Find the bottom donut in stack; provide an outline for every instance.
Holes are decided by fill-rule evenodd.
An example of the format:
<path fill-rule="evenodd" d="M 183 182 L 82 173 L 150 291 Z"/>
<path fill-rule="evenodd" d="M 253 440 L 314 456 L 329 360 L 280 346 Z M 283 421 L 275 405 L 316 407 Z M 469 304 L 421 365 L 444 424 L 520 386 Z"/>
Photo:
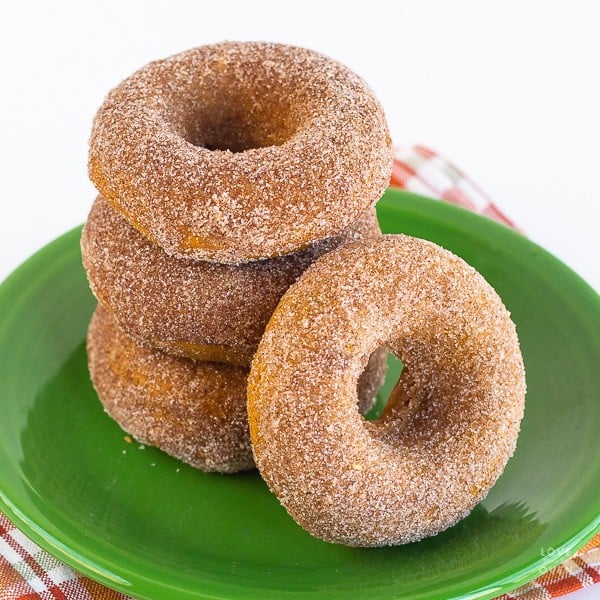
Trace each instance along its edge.
<path fill-rule="evenodd" d="M 92 382 L 107 413 L 127 432 L 140 442 L 157 447 L 169 454 L 203 471 L 233 473 L 253 468 L 254 464 L 250 442 L 246 404 L 246 391 L 249 369 L 231 364 L 201 361 L 173 356 L 151 347 L 140 344 L 121 331 L 112 315 L 99 305 L 89 325 L 87 341 L 88 361 Z M 387 351 L 379 348 L 371 356 L 357 387 L 357 402 L 359 411 L 364 415 L 372 406 L 385 374 Z"/>

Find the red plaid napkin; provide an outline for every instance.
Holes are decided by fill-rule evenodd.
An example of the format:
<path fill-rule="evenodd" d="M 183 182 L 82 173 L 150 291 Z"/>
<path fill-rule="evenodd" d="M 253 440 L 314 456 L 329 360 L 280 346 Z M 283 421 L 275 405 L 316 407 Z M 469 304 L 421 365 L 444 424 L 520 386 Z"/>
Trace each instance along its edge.
<path fill-rule="evenodd" d="M 517 229 L 515 225 L 508 217 L 504 215 L 485 193 L 471 180 L 466 177 L 463 172 L 435 152 L 423 146 L 418 145 L 412 147 L 395 149 L 390 186 L 406 189 L 422 195 L 444 200 L 498 221 L 510 227 Z"/>
<path fill-rule="evenodd" d="M 0 512 L 0 600 L 131 600 L 128 596 L 109 589 L 75 572 L 41 549 L 18 530 Z M 516 227 L 474 183 L 459 170 L 435 152 L 422 146 L 416 146 L 405 149 L 396 148 L 391 185 L 428 196 L 445 200 L 501 222 L 512 227 Z M 571 558 L 534 581 L 498 598 L 497 600 L 545 600 L 558 597 L 600 582 L 600 533 Z"/>

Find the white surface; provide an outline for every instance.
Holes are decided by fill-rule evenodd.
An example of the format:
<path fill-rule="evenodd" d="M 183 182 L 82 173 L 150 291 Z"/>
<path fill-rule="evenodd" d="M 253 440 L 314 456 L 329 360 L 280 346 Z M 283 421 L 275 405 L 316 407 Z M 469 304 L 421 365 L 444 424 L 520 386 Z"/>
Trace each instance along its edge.
<path fill-rule="evenodd" d="M 2 70 L 0 102 L 0 280 L 38 248 L 84 219 L 95 194 L 86 172 L 87 141 L 92 118 L 107 91 L 145 62 L 200 44 L 226 39 L 279 41 L 310 47 L 343 61 L 364 77 L 378 94 L 386 110 L 393 138 L 398 144 L 425 143 L 446 155 L 473 177 L 532 238 L 563 259 L 599 291 L 600 287 L 600 233 L 598 147 L 600 136 L 598 65 L 600 55 L 599 6 L 595 1 L 546 2 L 514 0 L 499 2 L 476 0 L 339 3 L 312 2 L 170 2 L 34 3 L 12 2 L 2 9 L 0 43 Z M 599 591 L 575 594 L 578 600 L 600 597 Z"/>

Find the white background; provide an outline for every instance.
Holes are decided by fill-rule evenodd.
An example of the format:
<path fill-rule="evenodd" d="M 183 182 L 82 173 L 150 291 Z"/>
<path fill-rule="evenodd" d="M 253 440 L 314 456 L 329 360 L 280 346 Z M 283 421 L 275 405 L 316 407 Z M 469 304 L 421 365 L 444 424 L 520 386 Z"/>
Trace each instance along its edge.
<path fill-rule="evenodd" d="M 304 2 L 171 2 L 36 3 L 13 2 L 0 13 L 0 280 L 41 245 L 84 220 L 95 194 L 86 174 L 87 142 L 92 118 L 107 90 L 144 63 L 193 46 L 225 39 L 279 41 L 310 47 L 345 62 L 369 82 L 384 105 L 396 144 L 424 143 L 446 155 L 473 177 L 528 234 L 579 272 L 595 289 L 600 289 L 600 232 L 598 148 L 600 137 L 600 10 L 596 1 L 458 0 L 343 3 Z M 600 597 L 600 592 L 576 595 L 578 599 Z"/>

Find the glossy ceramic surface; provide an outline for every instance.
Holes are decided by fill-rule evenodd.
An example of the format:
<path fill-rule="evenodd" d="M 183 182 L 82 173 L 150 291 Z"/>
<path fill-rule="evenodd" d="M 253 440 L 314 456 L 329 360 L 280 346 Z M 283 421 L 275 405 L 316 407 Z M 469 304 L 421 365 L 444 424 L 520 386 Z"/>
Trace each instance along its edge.
<path fill-rule="evenodd" d="M 511 311 L 521 339 L 528 379 L 527 408 L 517 452 L 489 496 L 461 523 L 434 538 L 406 546 L 380 549 L 357 549 L 328 544 L 314 539 L 294 523 L 256 473 L 231 476 L 202 474 L 155 450 L 128 443 L 119 427 L 105 415 L 95 395 L 87 373 L 84 336 L 94 305 L 80 262 L 78 229 L 67 233 L 24 263 L 0 288 L 0 507 L 21 529 L 50 552 L 95 579 L 141 598 L 167 599 L 218 598 L 293 598 L 381 598 L 490 598 L 531 579 L 565 558 L 600 529 L 600 304 L 599 296 L 563 264 L 529 241 L 499 225 L 445 204 L 390 190 L 377 208 L 385 232 L 404 232 L 432 240 L 462 256 L 493 284 Z M 382 399 L 398 374 L 391 369 Z"/>

